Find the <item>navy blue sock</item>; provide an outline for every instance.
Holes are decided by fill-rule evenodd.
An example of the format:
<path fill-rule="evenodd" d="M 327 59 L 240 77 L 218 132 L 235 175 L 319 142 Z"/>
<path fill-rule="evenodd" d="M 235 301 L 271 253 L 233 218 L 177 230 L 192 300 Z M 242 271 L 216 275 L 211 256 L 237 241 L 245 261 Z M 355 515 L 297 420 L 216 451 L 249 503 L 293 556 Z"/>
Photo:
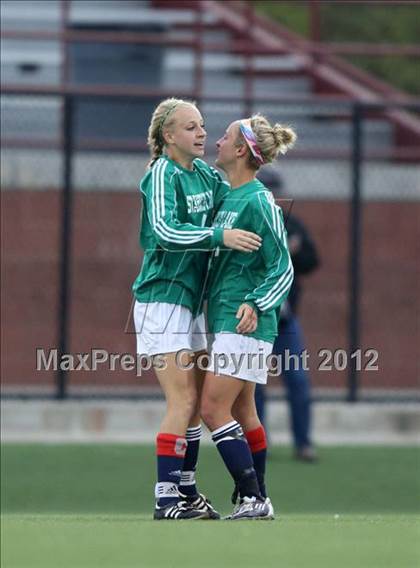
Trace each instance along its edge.
<path fill-rule="evenodd" d="M 217 429 L 212 432 L 212 438 L 215 443 L 220 454 L 233 479 L 241 497 L 248 496 L 253 496 L 260 497 L 260 495 L 256 473 L 253 464 L 252 455 L 248 443 L 238 422 L 232 421 Z"/>
<path fill-rule="evenodd" d="M 157 505 L 165 507 L 170 504 L 179 501 L 178 485 L 179 485 L 184 459 L 185 452 L 187 446 L 185 437 L 167 433 L 159 433 L 157 437 L 157 467 L 158 481 L 155 487 L 155 497 L 157 501 Z"/>
<path fill-rule="evenodd" d="M 197 465 L 199 448 L 201 435 L 201 424 L 200 426 L 188 428 L 186 434 L 187 446 L 181 476 L 179 491 L 184 495 L 190 496 L 195 495 L 198 493 L 196 485 L 195 474 Z"/>

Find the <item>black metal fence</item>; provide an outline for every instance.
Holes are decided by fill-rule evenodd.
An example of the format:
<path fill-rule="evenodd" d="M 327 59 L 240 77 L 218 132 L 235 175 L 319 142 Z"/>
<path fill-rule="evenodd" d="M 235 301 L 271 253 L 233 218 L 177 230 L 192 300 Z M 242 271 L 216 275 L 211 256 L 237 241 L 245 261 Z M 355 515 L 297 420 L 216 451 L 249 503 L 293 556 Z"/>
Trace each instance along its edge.
<path fill-rule="evenodd" d="M 321 247 L 322 268 L 315 285 L 308 284 L 307 301 L 302 314 L 309 343 L 314 344 L 317 357 L 323 348 L 331 351 L 332 380 L 330 385 L 317 365 L 315 381 L 321 397 L 343 398 L 352 402 L 365 398 L 413 400 L 419 380 L 415 357 L 416 334 L 415 311 L 418 301 L 415 290 L 416 259 L 413 253 L 402 263 L 401 255 L 418 248 L 419 236 L 414 223 L 419 206 L 419 161 L 420 155 L 419 104 L 384 101 L 373 103 L 352 102 L 342 97 L 295 97 L 254 99 L 250 110 L 248 100 L 231 97 L 216 96 L 199 101 L 208 125 L 210 162 L 215 140 L 228 124 L 248 110 L 264 112 L 272 120 L 281 119 L 295 126 L 301 142 L 280 166 L 289 196 L 295 200 L 294 211 L 304 215 Z M 58 297 L 54 310 L 57 329 L 50 347 L 57 346 L 59 357 L 72 351 L 75 337 L 83 335 L 83 321 L 75 322 L 83 311 L 75 309 L 75 297 L 83 280 L 83 265 L 75 272 L 75 257 L 86 244 L 77 227 L 85 206 L 94 212 L 103 205 L 103 194 L 110 200 L 103 215 L 104 227 L 113 219 L 113 199 L 127 198 L 130 208 L 137 199 L 136 187 L 147 159 L 146 132 L 147 124 L 142 105 L 154 106 L 155 98 L 143 89 L 92 90 L 79 88 L 61 90 L 5 88 L 3 95 L 3 195 L 6 217 L 11 204 L 18 211 L 18 199 L 36 199 L 47 187 L 60 196 L 58 209 L 51 206 L 51 216 L 56 218 L 58 281 L 55 289 Z M 9 221 L 6 228 L 5 245 L 14 244 L 4 261 L 4 270 L 14 276 L 6 280 L 3 301 L 8 308 L 2 322 L 17 330 L 5 336 L 6 354 L 3 376 L 3 396 L 54 396 L 61 399 L 71 396 L 105 396 L 100 388 L 107 384 L 107 396 L 122 396 L 101 374 L 89 392 L 71 387 L 75 374 L 62 367 L 47 379 L 35 369 L 33 352 L 37 337 L 36 328 L 23 345 L 17 329 L 25 327 L 25 317 L 18 308 L 23 290 L 14 271 L 25 246 L 17 243 L 22 226 Z M 115 103 L 125 116 L 141 117 L 137 136 L 129 129 L 112 138 L 100 128 L 107 111 L 96 114 L 95 105 L 99 102 L 115 110 Z M 118 268 L 118 254 L 95 251 L 80 262 L 99 262 L 99 258 L 113 257 L 113 270 Z M 366 351 L 378 352 L 378 372 L 373 381 L 366 366 L 371 362 Z M 138 258 L 130 252 L 125 267 L 129 278 L 134 278 Z M 20 349 L 32 351 L 26 366 L 15 365 Z M 125 295 L 125 304 L 130 305 L 128 286 L 122 290 L 103 292 L 105 301 L 114 294 Z M 52 106 L 44 105 L 44 122 L 36 105 L 39 100 L 54 102 Z M 97 334 L 84 337 L 84 347 L 96 345 Z M 26 257 L 21 272 L 32 284 Z M 107 338 L 115 337 L 122 331 L 111 326 Z M 389 285 L 388 279 L 392 281 L 392 296 L 383 304 Z M 43 130 L 55 114 L 56 128 Z M 136 388 L 133 396 L 143 396 L 151 391 Z M 82 195 L 90 199 L 90 205 L 80 201 Z M 34 248 L 31 262 L 37 262 L 38 256 Z M 48 391 L 36 388 L 48 383 Z M 86 293 L 94 295 L 98 289 L 93 288 Z M 322 305 L 315 308 L 318 297 Z"/>

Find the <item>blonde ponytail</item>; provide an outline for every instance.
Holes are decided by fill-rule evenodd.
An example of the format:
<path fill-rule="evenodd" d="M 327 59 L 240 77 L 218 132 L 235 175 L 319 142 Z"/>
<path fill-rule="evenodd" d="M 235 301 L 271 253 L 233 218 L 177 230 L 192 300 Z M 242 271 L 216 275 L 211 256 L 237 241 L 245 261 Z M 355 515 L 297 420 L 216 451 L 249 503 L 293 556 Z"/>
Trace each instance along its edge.
<path fill-rule="evenodd" d="M 291 127 L 282 125 L 277 123 L 272 126 L 265 116 L 259 114 L 255 114 L 250 118 L 251 127 L 255 137 L 260 152 L 265 164 L 273 162 L 279 153 L 284 154 L 295 144 L 297 137 L 296 133 Z M 252 169 L 258 170 L 261 164 L 249 151 L 248 164 Z M 239 132 L 239 141 L 243 140 L 243 136 Z"/>
<path fill-rule="evenodd" d="M 296 142 L 297 136 L 293 129 L 289 127 L 276 123 L 273 127 L 273 134 L 276 141 L 276 144 L 281 154 L 285 154 L 289 148 L 292 148 Z"/>

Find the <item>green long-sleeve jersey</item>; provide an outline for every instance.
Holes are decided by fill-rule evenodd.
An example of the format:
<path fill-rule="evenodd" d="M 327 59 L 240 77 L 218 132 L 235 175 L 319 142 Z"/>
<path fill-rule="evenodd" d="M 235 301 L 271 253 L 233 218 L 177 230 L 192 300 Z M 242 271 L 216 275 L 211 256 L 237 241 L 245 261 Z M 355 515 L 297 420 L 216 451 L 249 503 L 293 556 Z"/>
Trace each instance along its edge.
<path fill-rule="evenodd" d="M 186 306 L 194 313 L 200 312 L 207 271 L 209 251 L 223 243 L 223 229 L 211 226 L 214 207 L 218 207 L 224 196 L 229 190 L 229 185 L 223 181 L 219 173 L 200 159 L 194 159 L 192 171 L 184 168 L 164 154 L 152 166 L 140 182 L 140 186 L 143 202 L 140 237 L 140 245 L 144 252 L 142 268 L 133 285 L 133 292 L 136 299 L 141 302 L 164 302 Z"/>
<path fill-rule="evenodd" d="M 227 332 L 237 333 L 236 327 L 240 321 L 235 317 L 239 306 L 246 302 L 256 309 L 258 317 L 258 325 L 256 331 L 246 335 L 272 343 L 277 335 L 277 309 L 287 297 L 293 280 L 293 268 L 287 244 L 287 235 L 283 221 L 282 211 L 275 203 L 272 195 L 259 180 L 254 180 L 228 192 L 215 217 L 213 226 L 217 228 L 238 228 L 256 233 L 263 239 L 261 248 L 249 254 L 233 250 L 218 248 L 213 254 L 209 281 L 208 302 L 208 323 L 210 333 Z"/>

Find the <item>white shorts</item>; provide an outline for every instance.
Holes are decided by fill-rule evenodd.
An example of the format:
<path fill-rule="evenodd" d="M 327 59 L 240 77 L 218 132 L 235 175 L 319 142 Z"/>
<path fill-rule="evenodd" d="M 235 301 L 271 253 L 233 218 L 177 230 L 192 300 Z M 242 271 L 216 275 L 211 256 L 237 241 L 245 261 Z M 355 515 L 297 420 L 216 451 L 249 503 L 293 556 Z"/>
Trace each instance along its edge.
<path fill-rule="evenodd" d="M 160 302 L 142 303 L 136 301 L 134 307 L 134 319 L 137 342 L 137 355 L 152 355 L 176 352 L 184 349 L 196 352 L 208 349 L 204 313 L 194 319 L 190 310 L 184 306 Z"/>
<path fill-rule="evenodd" d="M 267 384 L 267 379 L 268 369 L 267 359 L 272 353 L 273 344 L 269 342 L 257 339 L 241 334 L 227 333 L 215 333 L 213 342 L 211 346 L 210 359 L 208 370 L 217 375 L 226 375 L 261 384 Z"/>

